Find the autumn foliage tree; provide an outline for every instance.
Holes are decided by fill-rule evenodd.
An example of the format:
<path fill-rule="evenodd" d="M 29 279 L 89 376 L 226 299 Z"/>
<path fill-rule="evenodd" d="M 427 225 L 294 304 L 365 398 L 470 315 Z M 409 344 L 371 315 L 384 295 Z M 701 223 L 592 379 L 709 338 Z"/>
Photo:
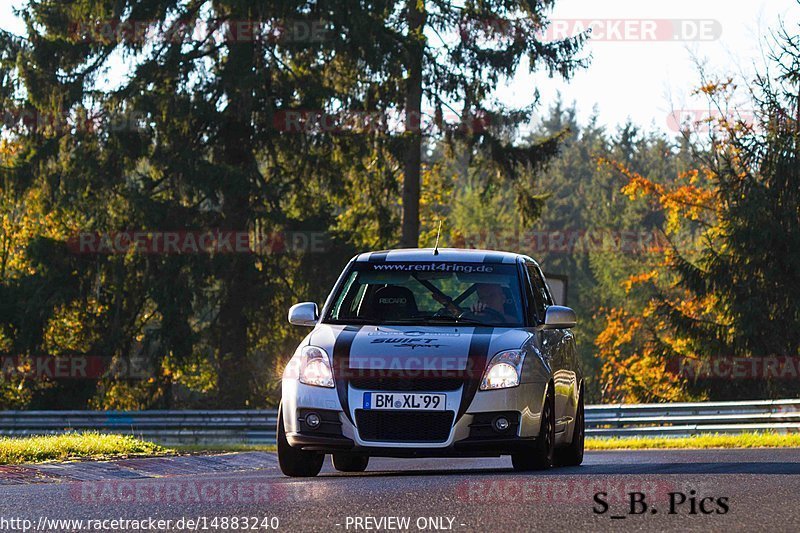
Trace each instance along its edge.
<path fill-rule="evenodd" d="M 604 318 L 606 326 L 596 341 L 603 364 L 604 399 L 612 401 L 664 401 L 690 397 L 732 399 L 775 396 L 797 392 L 791 383 L 759 374 L 738 381 L 674 372 L 688 361 L 697 369 L 719 357 L 754 359 L 800 355 L 800 305 L 796 302 L 800 289 L 800 129 L 798 125 L 800 94 L 800 40 L 783 30 L 778 36 L 768 71 L 756 78 L 751 95 L 758 108 L 754 122 L 738 116 L 729 104 L 737 86 L 730 80 L 707 82 L 699 89 L 715 111 L 705 123 L 711 132 L 704 150 L 697 155 L 697 169 L 681 174 L 669 185 L 628 170 L 622 163 L 608 162 L 627 180 L 622 191 L 632 198 L 644 197 L 666 215 L 665 232 L 671 243 L 657 268 L 642 270 L 624 283 L 638 305 L 608 311 Z"/>

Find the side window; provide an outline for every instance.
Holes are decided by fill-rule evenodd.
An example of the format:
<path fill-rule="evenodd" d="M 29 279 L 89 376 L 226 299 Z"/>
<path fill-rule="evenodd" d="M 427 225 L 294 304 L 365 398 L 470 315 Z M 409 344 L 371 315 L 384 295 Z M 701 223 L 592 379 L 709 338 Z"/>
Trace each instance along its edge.
<path fill-rule="evenodd" d="M 536 272 L 539 285 L 541 288 L 541 290 L 546 306 L 555 305 L 551 295 L 547 284 L 543 274 L 540 268 L 536 267 L 534 269 Z"/>
<path fill-rule="evenodd" d="M 538 322 L 543 322 L 547 306 L 552 304 L 549 294 L 544 284 L 543 278 L 538 268 L 533 264 L 526 264 L 527 269 L 531 284 L 531 287 L 533 295 L 533 301 Z"/>
<path fill-rule="evenodd" d="M 538 293 L 533 287 L 533 281 L 529 264 L 525 264 L 525 290 L 529 304 L 528 315 L 532 322 L 532 323 L 537 324 L 541 323 L 544 317 L 543 313 L 541 312 L 542 304 Z"/>

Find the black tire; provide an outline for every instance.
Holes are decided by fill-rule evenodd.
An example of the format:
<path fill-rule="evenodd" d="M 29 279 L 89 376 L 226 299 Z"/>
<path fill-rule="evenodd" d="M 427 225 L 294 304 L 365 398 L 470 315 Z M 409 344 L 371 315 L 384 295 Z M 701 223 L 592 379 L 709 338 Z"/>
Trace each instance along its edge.
<path fill-rule="evenodd" d="M 277 449 L 279 465 L 281 470 L 284 475 L 292 477 L 314 477 L 320 472 L 323 464 L 325 455 L 321 453 L 306 451 L 297 448 L 293 448 L 288 442 L 285 431 L 282 410 L 282 406 L 279 407 L 277 429 Z"/>
<path fill-rule="evenodd" d="M 335 469 L 342 472 L 362 472 L 366 470 L 369 462 L 369 456 L 354 455 L 346 453 L 334 453 L 332 456 L 332 464 Z"/>
<path fill-rule="evenodd" d="M 513 468 L 517 471 L 524 471 L 543 470 L 551 468 L 554 464 L 555 440 L 555 425 L 554 402 L 552 391 L 548 390 L 542 410 L 540 433 L 533 446 L 529 449 L 518 453 L 512 454 L 512 462 Z"/>
<path fill-rule="evenodd" d="M 556 451 L 556 463 L 561 466 L 577 466 L 582 463 L 584 455 L 585 429 L 584 402 L 583 393 L 581 390 L 577 411 L 574 431 L 572 441 L 569 446 Z"/>

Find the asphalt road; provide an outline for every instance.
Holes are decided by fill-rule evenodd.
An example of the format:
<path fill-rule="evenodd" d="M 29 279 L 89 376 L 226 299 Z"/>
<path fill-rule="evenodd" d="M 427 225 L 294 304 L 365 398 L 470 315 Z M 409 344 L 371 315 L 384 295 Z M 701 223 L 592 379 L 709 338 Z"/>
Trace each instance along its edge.
<path fill-rule="evenodd" d="M 114 519 L 143 520 L 142 524 L 163 530 L 193 529 L 197 520 L 197 530 L 237 530 L 232 521 L 224 522 L 222 517 L 240 517 L 237 529 L 266 530 L 278 524 L 278 530 L 335 532 L 376 530 L 534 531 L 669 530 L 692 531 L 800 531 L 800 449 L 757 450 L 623 451 L 588 453 L 582 467 L 554 469 L 546 473 L 518 474 L 511 470 L 510 459 L 374 459 L 364 474 L 341 474 L 332 469 L 328 460 L 321 476 L 309 479 L 285 479 L 262 453 L 259 469 L 198 474 L 182 473 L 165 477 L 104 480 L 97 480 L 0 486 L 0 531 L 14 530 L 9 518 L 25 518 L 47 530 L 135 530 L 131 524 L 85 522 L 80 526 L 39 522 L 42 516 L 48 519 Z M 642 493 L 646 505 L 635 503 L 631 514 L 631 493 Z M 171 524 L 146 521 L 173 519 Z"/>

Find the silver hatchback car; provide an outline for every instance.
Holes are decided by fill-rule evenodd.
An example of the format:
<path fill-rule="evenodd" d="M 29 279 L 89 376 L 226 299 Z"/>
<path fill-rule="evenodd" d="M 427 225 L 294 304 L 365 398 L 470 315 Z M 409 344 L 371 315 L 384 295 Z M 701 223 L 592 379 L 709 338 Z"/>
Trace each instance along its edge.
<path fill-rule="evenodd" d="M 332 454 L 335 469 L 349 473 L 367 469 L 369 457 L 497 456 L 510 455 L 516 470 L 544 469 L 556 465 L 577 465 L 582 462 L 584 443 L 584 407 L 583 378 L 579 368 L 572 329 L 577 321 L 572 309 L 555 305 L 539 265 L 528 256 L 506 252 L 448 249 L 404 249 L 363 253 L 350 260 L 320 312 L 314 302 L 295 304 L 288 313 L 291 324 L 314 327 L 298 347 L 284 372 L 277 435 L 279 465 L 287 476 L 313 476 L 319 473 L 326 453 Z"/>

